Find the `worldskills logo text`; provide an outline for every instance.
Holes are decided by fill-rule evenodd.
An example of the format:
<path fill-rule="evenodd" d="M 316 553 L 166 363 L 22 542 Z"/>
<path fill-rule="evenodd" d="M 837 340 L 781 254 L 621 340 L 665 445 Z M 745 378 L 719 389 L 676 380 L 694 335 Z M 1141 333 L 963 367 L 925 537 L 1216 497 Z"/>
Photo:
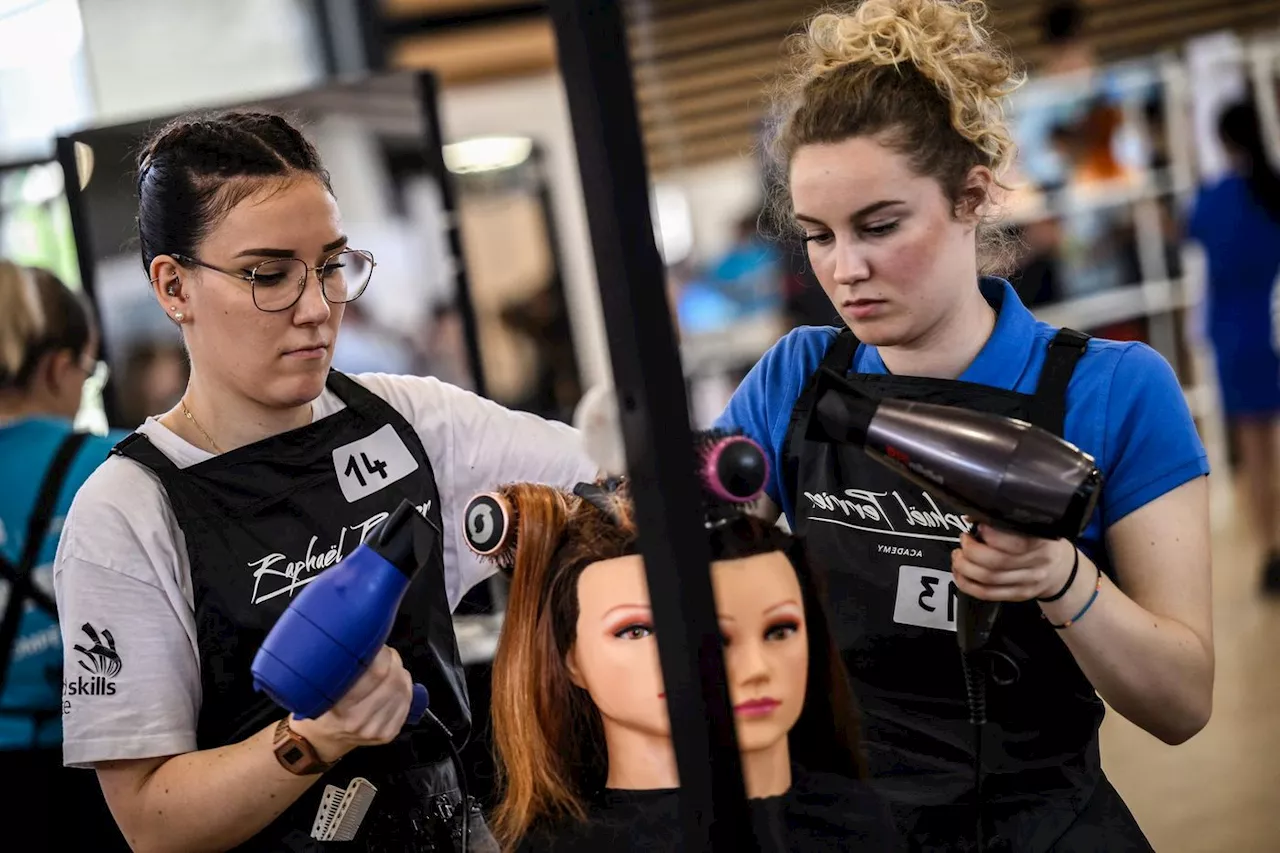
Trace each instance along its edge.
<path fill-rule="evenodd" d="M 122 670 L 122 661 L 116 649 L 115 641 L 110 631 L 103 629 L 100 633 L 87 621 L 81 629 L 93 644 L 87 647 L 81 644 L 73 645 L 74 650 L 83 656 L 85 660 L 77 660 L 78 665 L 91 677 L 78 676 L 74 681 L 63 681 L 63 693 L 67 696 L 110 696 L 116 694 L 116 685 L 113 680 Z"/>

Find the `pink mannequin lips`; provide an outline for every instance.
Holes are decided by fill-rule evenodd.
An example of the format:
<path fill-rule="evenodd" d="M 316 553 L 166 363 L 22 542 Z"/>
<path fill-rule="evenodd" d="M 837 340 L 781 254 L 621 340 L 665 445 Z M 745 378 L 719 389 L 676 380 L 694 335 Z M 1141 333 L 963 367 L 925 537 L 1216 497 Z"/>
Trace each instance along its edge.
<path fill-rule="evenodd" d="M 739 716 L 750 718 L 756 718 L 769 715 L 781 705 L 780 701 L 769 697 L 765 697 L 740 703 L 734 709 Z"/>

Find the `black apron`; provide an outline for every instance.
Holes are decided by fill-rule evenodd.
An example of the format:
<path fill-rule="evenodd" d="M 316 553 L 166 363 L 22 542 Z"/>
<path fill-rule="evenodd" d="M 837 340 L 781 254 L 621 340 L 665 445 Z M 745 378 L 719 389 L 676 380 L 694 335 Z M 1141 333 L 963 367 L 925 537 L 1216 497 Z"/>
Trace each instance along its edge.
<path fill-rule="evenodd" d="M 185 537 L 192 575 L 202 686 L 196 741 L 201 751 L 238 742 L 285 716 L 286 712 L 252 686 L 251 661 L 275 622 L 304 584 L 352 552 L 369 532 L 407 497 L 438 532 L 441 528 L 441 506 L 431 464 L 413 427 L 386 402 L 336 370 L 330 372 L 327 385 L 347 407 L 307 426 L 229 452 L 181 470 L 140 433 L 123 440 L 114 451 L 149 468 L 159 477 Z M 423 726 L 407 728 L 391 745 L 354 749 L 266 829 L 236 850 L 245 851 L 453 851 L 461 830 L 460 785 L 444 737 Z M 432 711 L 451 731 L 459 749 L 471 730 L 469 702 L 446 593 L 441 533 L 429 555 L 419 545 L 419 571 L 406 592 L 387 643 L 399 651 L 405 668 L 429 690 Z M 354 842 L 318 842 L 309 836 L 326 784 L 344 789 L 353 777 L 364 776 L 378 789 Z M 472 827 L 470 849 L 482 850 L 489 836 L 477 807 L 467 804 Z"/>
<path fill-rule="evenodd" d="M 868 763 L 875 785 L 890 802 L 913 851 L 962 851 L 976 847 L 973 734 L 955 628 L 956 599 L 949 555 L 968 526 L 958 511 L 854 448 L 805 441 L 804 432 L 814 400 L 814 376 L 810 378 L 793 411 L 782 458 L 783 487 L 792 498 L 797 532 L 804 535 L 827 574 L 835 633 L 861 705 Z M 986 723 L 983 736 L 984 849 L 1028 853 L 1150 849 L 1136 824 L 1123 806 L 1101 772 L 1097 732 L 1104 713 L 1103 703 L 1035 602 L 1004 604 L 990 646 Z M 1062 329 L 1051 343 L 1036 393 L 1030 395 L 967 382 L 874 374 L 849 374 L 849 380 L 870 397 L 913 400 L 1017 417 L 1062 436 L 1067 385 L 1088 338 L 1080 333 Z M 831 346 L 821 364 L 844 375 L 850 372 L 859 342 L 846 328 Z M 1101 810 L 1112 817 L 1099 820 L 1113 826 L 1099 843 L 1086 816 Z M 1105 573 L 1111 574 L 1102 543 L 1082 543 Z"/>

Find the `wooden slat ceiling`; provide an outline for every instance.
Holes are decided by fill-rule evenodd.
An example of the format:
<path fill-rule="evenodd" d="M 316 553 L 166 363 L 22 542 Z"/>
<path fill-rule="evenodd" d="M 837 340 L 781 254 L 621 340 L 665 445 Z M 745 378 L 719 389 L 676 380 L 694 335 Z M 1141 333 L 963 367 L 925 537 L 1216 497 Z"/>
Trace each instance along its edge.
<path fill-rule="evenodd" d="M 657 174 L 754 151 L 765 106 L 765 88 L 780 67 L 782 40 L 814 10 L 827 4 L 821 0 L 624 0 L 629 22 L 629 38 L 640 115 L 652 172 Z M 1188 37 L 1225 27 L 1244 32 L 1280 26 L 1280 0 L 1083 0 L 1089 12 L 1084 29 L 1105 62 L 1181 47 Z M 403 67 L 436 67 L 446 85 L 554 69 L 555 41 L 545 17 L 525 15 L 508 21 L 482 18 L 476 24 L 403 37 L 393 50 L 394 62 Z M 1033 0 L 989 0 L 991 24 L 1021 60 L 1034 69 L 1048 55 L 1038 26 L 1043 3 Z M 388 15 L 402 20 L 413 15 L 494 14 L 504 0 L 383 0 Z"/>

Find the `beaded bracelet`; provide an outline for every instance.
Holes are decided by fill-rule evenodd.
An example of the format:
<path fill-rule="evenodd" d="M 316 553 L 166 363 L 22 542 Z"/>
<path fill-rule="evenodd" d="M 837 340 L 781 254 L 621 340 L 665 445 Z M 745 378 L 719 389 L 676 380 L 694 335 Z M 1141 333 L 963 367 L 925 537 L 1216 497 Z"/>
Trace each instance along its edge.
<path fill-rule="evenodd" d="M 1063 630 L 1070 627 L 1085 615 L 1099 595 L 1103 580 L 1100 568 L 1097 568 L 1097 577 L 1094 591 L 1090 598 L 1076 615 L 1064 623 L 1060 625 L 1050 622 L 1050 625 L 1056 630 Z"/>
<path fill-rule="evenodd" d="M 1074 548 L 1074 556 L 1073 565 L 1067 580 L 1059 592 L 1050 597 L 1035 599 L 1040 602 L 1049 603 L 1061 599 L 1068 592 L 1075 580 L 1078 572 L 1080 552 L 1078 548 Z"/>

